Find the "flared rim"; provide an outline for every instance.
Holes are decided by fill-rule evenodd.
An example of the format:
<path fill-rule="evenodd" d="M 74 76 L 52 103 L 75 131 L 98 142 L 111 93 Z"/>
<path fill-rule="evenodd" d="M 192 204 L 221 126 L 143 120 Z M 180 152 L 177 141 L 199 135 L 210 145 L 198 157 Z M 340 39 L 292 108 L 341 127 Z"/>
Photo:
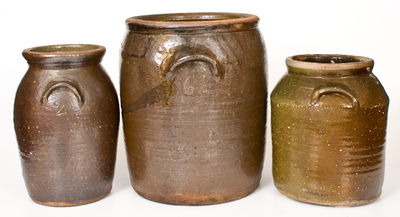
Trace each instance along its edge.
<path fill-rule="evenodd" d="M 207 28 L 216 30 L 217 29 L 223 29 L 238 30 L 250 28 L 256 26 L 259 20 L 259 19 L 256 15 L 241 13 L 210 12 L 200 12 L 196 13 L 182 13 L 160 14 L 147 15 L 131 17 L 125 20 L 129 27 L 142 27 L 148 29 L 190 29 Z M 135 30 L 138 28 L 134 28 Z"/>
<path fill-rule="evenodd" d="M 24 56 L 38 56 L 45 57 L 66 56 L 78 56 L 93 55 L 97 53 L 105 52 L 105 47 L 99 45 L 87 44 L 60 44 L 56 45 L 51 45 L 39 46 L 26 49 L 23 52 Z"/>
<path fill-rule="evenodd" d="M 70 63 L 89 62 L 99 62 L 105 53 L 106 50 L 104 46 L 91 44 L 59 44 L 55 45 L 51 45 L 39 46 L 26 49 L 22 53 L 26 60 L 30 63 L 54 64 L 72 62 Z"/>
<path fill-rule="evenodd" d="M 319 74 L 324 75 L 350 75 L 360 73 L 364 73 L 371 72 L 374 65 L 373 59 L 367 57 L 361 56 L 348 55 L 338 54 L 302 54 L 300 55 L 291 56 L 286 59 L 286 64 L 288 68 L 289 72 L 303 74 L 308 74 L 315 75 Z"/>

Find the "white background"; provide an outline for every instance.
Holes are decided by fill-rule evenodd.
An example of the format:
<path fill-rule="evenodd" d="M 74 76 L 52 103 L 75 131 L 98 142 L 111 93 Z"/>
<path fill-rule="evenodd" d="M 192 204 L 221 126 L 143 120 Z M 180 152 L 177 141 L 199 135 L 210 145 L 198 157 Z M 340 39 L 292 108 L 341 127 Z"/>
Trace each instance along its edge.
<path fill-rule="evenodd" d="M 0 114 L 0 160 L 0 216 L 70 216 L 239 216 L 391 216 L 400 216 L 399 206 L 400 196 L 400 150 L 399 146 L 400 138 L 400 98 L 399 94 L 400 38 L 400 4 L 398 0 L 354 1 L 349 0 L 333 1 L 311 0 L 291 1 L 287 0 L 271 1 L 253 1 L 249 0 L 233 1 L 205 0 L 177 1 L 171 0 L 90 1 L 78 0 L 60 1 L 10 1 L 2 0 L 0 4 L 0 97 L 1 101 Z M 305 204 L 291 200 L 278 193 L 272 184 L 271 163 L 271 143 L 269 124 L 266 150 L 265 168 L 260 186 L 252 195 L 240 200 L 224 204 L 208 206 L 177 206 L 161 204 L 144 199 L 137 195 L 130 186 L 122 132 L 120 132 L 116 170 L 112 193 L 99 202 L 83 206 L 67 208 L 56 208 L 39 205 L 30 200 L 24 185 L 15 134 L 13 128 L 13 106 L 16 89 L 28 66 L 21 55 L 23 48 L 49 44 L 70 43 L 91 43 L 105 45 L 107 51 L 102 63 L 119 90 L 120 47 L 126 33 L 125 19 L 131 16 L 147 14 L 196 11 L 215 11 L 252 13 L 260 17 L 259 29 L 263 34 L 268 54 L 269 91 L 271 91 L 286 69 L 284 61 L 287 56 L 304 53 L 336 53 L 368 56 L 375 60 L 374 72 L 383 84 L 391 100 L 386 145 L 386 173 L 382 197 L 372 204 L 353 208 L 334 208 Z"/>

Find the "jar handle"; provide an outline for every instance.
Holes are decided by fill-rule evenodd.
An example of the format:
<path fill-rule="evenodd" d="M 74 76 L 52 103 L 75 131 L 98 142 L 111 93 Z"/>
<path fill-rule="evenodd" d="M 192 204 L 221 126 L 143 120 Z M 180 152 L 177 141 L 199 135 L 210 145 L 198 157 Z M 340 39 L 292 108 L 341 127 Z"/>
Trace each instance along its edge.
<path fill-rule="evenodd" d="M 165 79 L 169 81 L 174 80 L 176 76 L 175 69 L 186 63 L 196 61 L 201 61 L 207 63 L 210 67 L 210 71 L 213 76 L 214 80 L 218 81 L 222 80 L 224 75 L 224 71 L 222 66 L 215 56 L 211 51 L 204 51 L 204 49 L 198 49 L 201 51 L 197 51 L 193 49 L 182 48 L 175 51 L 168 57 L 164 59 L 161 65 L 161 72 Z"/>
<path fill-rule="evenodd" d="M 359 102 L 358 100 L 352 92 L 346 86 L 336 83 L 328 83 L 327 85 L 321 86 L 314 89 L 312 93 L 311 100 L 311 105 L 316 106 L 323 95 L 334 94 L 339 94 L 348 98 L 352 101 L 352 107 L 355 108 L 359 108 Z"/>
<path fill-rule="evenodd" d="M 78 101 L 80 106 L 82 106 L 84 102 L 84 100 L 81 92 L 77 85 L 70 81 L 57 81 L 53 83 L 49 84 L 43 93 L 41 99 L 41 103 L 42 105 L 47 103 L 50 96 L 54 91 L 61 88 L 65 88 L 72 92 L 74 94 Z"/>

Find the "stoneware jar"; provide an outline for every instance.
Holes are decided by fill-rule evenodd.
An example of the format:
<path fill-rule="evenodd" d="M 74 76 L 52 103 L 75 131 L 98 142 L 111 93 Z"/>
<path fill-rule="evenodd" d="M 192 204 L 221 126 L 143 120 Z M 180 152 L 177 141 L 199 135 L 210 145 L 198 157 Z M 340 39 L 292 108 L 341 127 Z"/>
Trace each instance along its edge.
<path fill-rule="evenodd" d="M 89 203 L 101 199 L 110 192 L 112 184 L 116 154 L 116 150 L 119 119 L 119 112 L 118 97 L 111 81 L 100 64 L 105 51 L 105 47 L 94 45 L 78 45 L 56 45 L 37 47 L 24 50 L 23 55 L 29 64 L 29 68 L 21 82 L 17 91 L 14 109 L 14 124 L 19 147 L 25 181 L 29 194 L 34 201 L 41 204 L 52 206 L 71 206 Z"/>
<path fill-rule="evenodd" d="M 163 203 L 193 205 L 221 203 L 241 198 L 253 192 L 259 184 L 263 163 L 266 111 L 266 96 L 265 54 L 261 36 L 257 28 L 258 18 L 254 15 L 230 13 L 184 13 L 141 16 L 129 18 L 126 22 L 129 29 L 122 51 L 121 83 L 121 100 L 125 138 L 132 185 L 136 192 L 146 198 Z"/>
<path fill-rule="evenodd" d="M 384 174 L 384 147 L 389 99 L 378 79 L 372 74 L 373 60 L 366 57 L 342 55 L 299 55 L 287 58 L 288 73 L 282 78 L 273 91 L 271 95 L 273 158 L 273 173 L 275 185 L 280 192 L 289 197 L 300 201 L 317 204 L 333 206 L 355 206 L 365 204 L 375 200 L 380 196 Z"/>

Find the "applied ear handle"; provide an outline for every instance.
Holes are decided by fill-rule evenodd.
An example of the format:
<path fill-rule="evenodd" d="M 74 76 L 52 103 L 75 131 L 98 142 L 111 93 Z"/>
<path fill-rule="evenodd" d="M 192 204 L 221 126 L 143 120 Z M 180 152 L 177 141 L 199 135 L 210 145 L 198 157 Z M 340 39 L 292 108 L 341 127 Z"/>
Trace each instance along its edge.
<path fill-rule="evenodd" d="M 352 108 L 359 108 L 359 102 L 355 95 L 346 86 L 336 83 L 328 83 L 328 84 L 315 88 L 312 93 L 310 103 L 314 106 L 318 105 L 320 98 L 324 95 L 334 94 L 338 94 L 344 96 L 348 98 L 352 101 Z"/>
<path fill-rule="evenodd" d="M 184 64 L 190 62 L 199 61 L 207 63 L 210 67 L 210 71 L 213 76 L 214 80 L 218 81 L 222 80 L 225 72 L 222 66 L 213 53 L 213 52 L 208 49 L 204 48 L 200 48 L 196 49 L 192 48 L 186 48 L 177 48 L 176 50 L 172 51 L 170 55 L 163 60 L 161 66 L 160 65 L 161 70 L 161 74 L 163 75 L 166 80 L 171 81 L 176 77 L 176 69 Z"/>
<path fill-rule="evenodd" d="M 47 87 L 44 91 L 41 97 L 41 103 L 42 105 L 47 103 L 50 96 L 54 91 L 61 88 L 65 88 L 72 92 L 75 96 L 78 101 L 80 106 L 82 106 L 84 102 L 84 99 L 80 90 L 78 86 L 72 82 L 70 81 L 57 81 L 53 83 L 52 83 L 49 85 Z"/>

